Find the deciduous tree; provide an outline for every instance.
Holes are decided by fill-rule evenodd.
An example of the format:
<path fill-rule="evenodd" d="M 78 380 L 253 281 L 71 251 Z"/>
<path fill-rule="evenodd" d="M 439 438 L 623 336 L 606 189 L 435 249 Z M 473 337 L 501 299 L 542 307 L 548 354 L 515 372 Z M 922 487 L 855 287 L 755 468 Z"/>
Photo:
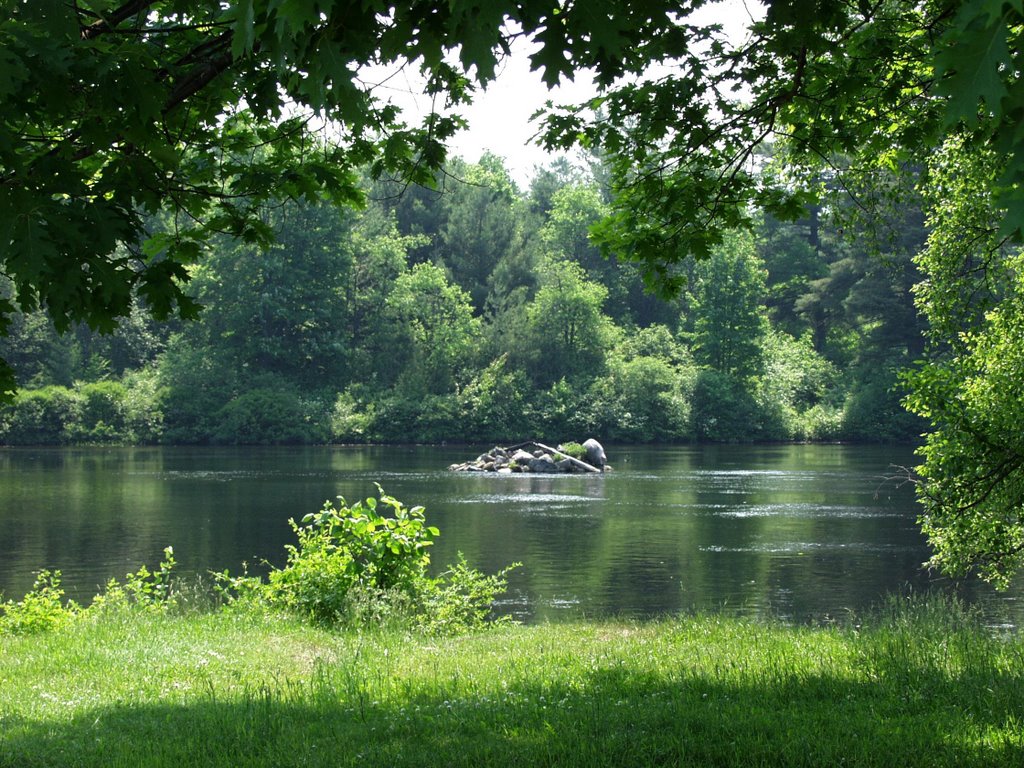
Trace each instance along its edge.
<path fill-rule="evenodd" d="M 929 356 L 908 378 L 912 391 L 906 402 L 911 410 L 928 419 L 933 426 L 921 451 L 919 497 L 923 506 L 921 523 L 934 549 L 932 564 L 958 576 L 974 570 L 1003 587 L 1024 563 L 1024 283 L 1024 258 L 1019 249 L 1009 248 L 998 227 L 1000 212 L 993 207 L 992 182 L 1002 171 L 998 156 L 969 152 L 963 140 L 951 140 L 932 161 L 930 189 L 933 205 L 930 241 L 917 260 L 926 278 L 917 289 L 917 303 L 929 322 Z"/>

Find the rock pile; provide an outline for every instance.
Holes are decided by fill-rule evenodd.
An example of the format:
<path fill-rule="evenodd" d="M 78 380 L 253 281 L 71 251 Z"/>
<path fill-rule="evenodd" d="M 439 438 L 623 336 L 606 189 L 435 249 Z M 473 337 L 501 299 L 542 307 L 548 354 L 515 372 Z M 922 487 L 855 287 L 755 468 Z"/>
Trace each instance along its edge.
<path fill-rule="evenodd" d="M 508 448 L 497 446 L 469 462 L 453 464 L 448 469 L 452 471 L 477 472 L 493 472 L 501 474 L 524 473 L 600 473 L 611 468 L 606 465 L 604 450 L 596 440 L 591 439 L 582 444 L 587 450 L 587 458 L 590 463 L 572 457 L 558 449 L 551 448 L 540 443 L 530 442 Z M 533 452 L 524 449 L 529 446 L 535 446 Z"/>

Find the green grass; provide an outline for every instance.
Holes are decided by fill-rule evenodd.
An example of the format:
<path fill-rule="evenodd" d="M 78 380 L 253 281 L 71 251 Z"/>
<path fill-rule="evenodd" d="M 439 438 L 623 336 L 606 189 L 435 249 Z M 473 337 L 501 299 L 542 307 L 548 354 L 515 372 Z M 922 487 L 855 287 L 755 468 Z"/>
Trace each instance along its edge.
<path fill-rule="evenodd" d="M 905 603 L 869 626 L 840 628 L 792 627 L 707 616 L 648 623 L 590 623 L 508 628 L 451 639 L 412 636 L 398 630 L 366 633 L 320 631 L 277 616 L 234 613 L 170 616 L 125 612 L 83 619 L 44 635 L 0 636 L 0 766 L 503 766 L 844 765 L 867 766 L 1024 766 L 1024 637 L 992 637 L 947 604 Z"/>

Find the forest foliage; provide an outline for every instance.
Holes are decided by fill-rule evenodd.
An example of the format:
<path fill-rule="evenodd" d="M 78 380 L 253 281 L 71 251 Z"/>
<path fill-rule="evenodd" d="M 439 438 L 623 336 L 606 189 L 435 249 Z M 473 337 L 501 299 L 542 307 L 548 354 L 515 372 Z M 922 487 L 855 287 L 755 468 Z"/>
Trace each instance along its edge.
<path fill-rule="evenodd" d="M 563 161 L 536 174 L 530 189 L 519 190 L 498 158 L 486 155 L 479 163 L 451 162 L 441 192 L 415 186 L 397 198 L 386 183 L 367 182 L 368 207 L 358 211 L 308 204 L 282 205 L 266 217 L 278 240 L 270 249 L 221 237 L 207 259 L 192 268 L 188 296 L 204 309 L 195 322 L 157 324 L 138 310 L 112 335 L 96 334 L 81 324 L 62 336 L 40 310 L 18 314 L 0 352 L 17 365 L 20 390 L 11 404 L 0 408 L 0 439 L 9 444 L 136 442 L 247 444 L 479 441 L 596 436 L 613 441 L 894 440 L 916 438 L 922 425 L 901 411 L 898 372 L 911 364 L 922 343 L 920 322 L 909 312 L 913 248 L 894 249 L 879 260 L 869 240 L 849 239 L 814 208 L 794 224 L 766 217 L 753 232 L 735 232 L 707 258 L 686 268 L 687 289 L 674 298 L 652 296 L 633 263 L 600 255 L 588 233 L 608 213 L 607 194 L 588 168 Z M 902 231 L 903 240 L 924 242 L 924 228 Z"/>

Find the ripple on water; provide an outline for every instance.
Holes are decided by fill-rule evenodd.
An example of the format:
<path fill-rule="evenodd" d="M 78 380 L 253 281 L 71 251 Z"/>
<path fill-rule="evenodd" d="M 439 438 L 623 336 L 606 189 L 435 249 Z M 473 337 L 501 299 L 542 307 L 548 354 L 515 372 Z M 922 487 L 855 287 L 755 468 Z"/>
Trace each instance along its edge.
<path fill-rule="evenodd" d="M 458 504 L 523 504 L 527 505 L 548 504 L 563 502 L 575 503 L 605 500 L 600 497 L 563 494 L 528 493 L 487 494 L 480 494 L 451 499 L 449 503 Z"/>
<path fill-rule="evenodd" d="M 905 516 L 899 510 L 879 507 L 838 505 L 824 505 L 812 503 L 777 503 L 733 507 L 717 513 L 719 516 L 735 518 L 780 517 L 809 518 L 892 518 Z"/>
<path fill-rule="evenodd" d="M 167 470 L 156 472 L 134 472 L 129 474 L 137 476 L 146 476 L 172 480 L 197 481 L 228 482 L 239 480 L 250 480 L 270 476 L 279 476 L 283 473 L 277 471 L 255 470 Z"/>
<path fill-rule="evenodd" d="M 785 542 L 781 543 L 769 543 L 740 546 L 707 545 L 698 547 L 699 551 L 711 553 L 740 554 L 803 554 L 807 552 L 836 552 L 853 551 L 859 553 L 884 553 L 917 551 L 917 548 L 899 544 L 855 542 Z"/>

